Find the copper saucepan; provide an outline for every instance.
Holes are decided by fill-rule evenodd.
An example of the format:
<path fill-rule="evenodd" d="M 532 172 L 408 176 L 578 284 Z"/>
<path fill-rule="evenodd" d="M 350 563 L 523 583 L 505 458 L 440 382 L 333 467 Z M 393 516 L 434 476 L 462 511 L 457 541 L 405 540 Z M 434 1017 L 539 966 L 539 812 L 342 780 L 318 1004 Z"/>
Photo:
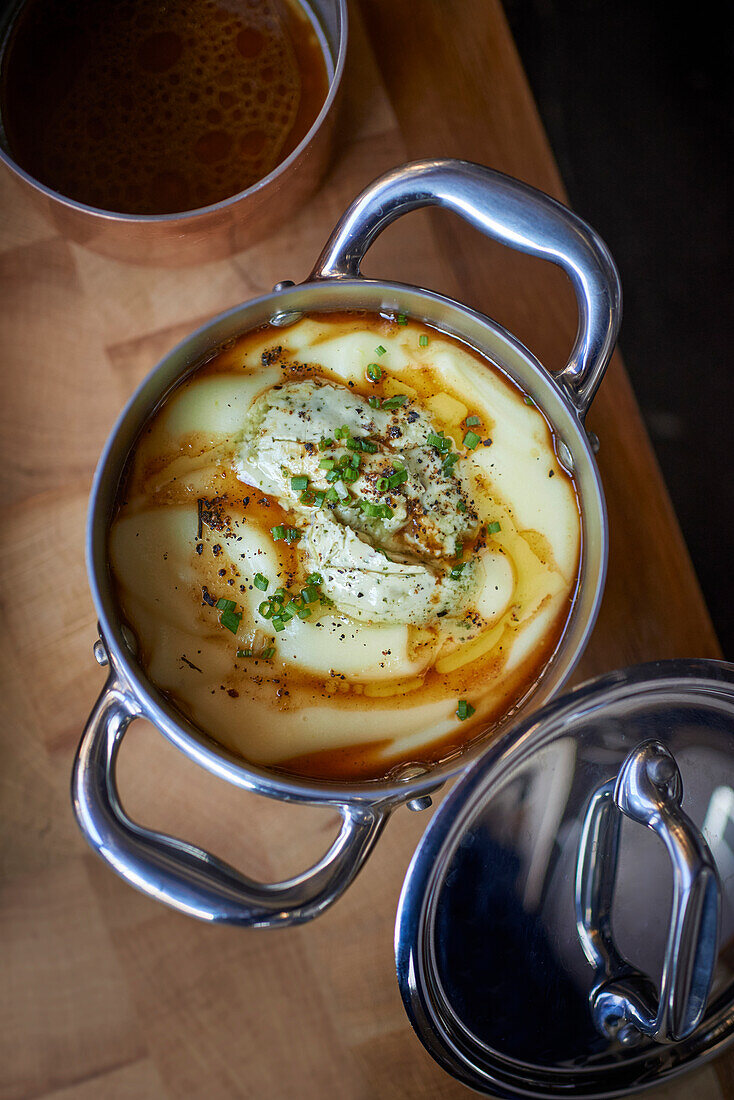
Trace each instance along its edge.
<path fill-rule="evenodd" d="M 25 171 L 14 159 L 0 120 L 0 159 L 35 203 L 66 238 L 112 258 L 144 265 L 177 266 L 220 259 L 252 245 L 279 226 L 303 205 L 316 188 L 328 164 L 332 148 L 339 96 L 347 49 L 347 0 L 298 0 L 310 18 L 322 46 L 329 76 L 328 94 L 317 117 L 296 148 L 267 175 L 246 190 L 204 208 L 162 215 L 125 214 L 95 208 L 61 195 Z M 11 2 L 0 6 L 0 69 L 15 22 L 24 4 Z"/>

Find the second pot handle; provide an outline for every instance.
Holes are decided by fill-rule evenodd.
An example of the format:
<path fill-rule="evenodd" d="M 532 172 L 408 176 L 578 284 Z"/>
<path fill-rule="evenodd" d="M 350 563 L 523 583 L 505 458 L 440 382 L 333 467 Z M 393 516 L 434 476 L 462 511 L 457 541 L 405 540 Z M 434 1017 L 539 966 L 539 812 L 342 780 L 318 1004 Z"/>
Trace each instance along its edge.
<path fill-rule="evenodd" d="M 487 167 L 460 160 L 438 159 L 412 162 L 379 177 L 358 196 L 336 226 L 311 275 L 313 279 L 358 277 L 364 254 L 379 234 L 401 215 L 432 204 L 454 211 L 486 235 L 519 251 L 549 260 L 562 268 L 572 281 L 580 316 L 576 339 L 567 364 L 555 377 L 584 418 L 614 349 L 621 319 L 621 288 L 618 273 L 607 247 L 591 227 L 569 209 L 538 190 Z"/>
<path fill-rule="evenodd" d="M 132 823 L 121 805 L 115 779 L 116 758 L 124 734 L 138 708 L 113 672 L 91 715 L 75 758 L 72 779 L 72 800 L 78 823 L 91 847 L 127 882 L 149 896 L 187 914 L 208 921 L 260 927 L 282 926 L 304 922 L 320 914 L 344 892 L 365 862 L 391 811 L 377 806 L 335 805 L 343 819 L 341 830 L 328 852 L 310 869 L 287 881 L 265 884 L 249 879 L 221 860 L 194 845 Z"/>

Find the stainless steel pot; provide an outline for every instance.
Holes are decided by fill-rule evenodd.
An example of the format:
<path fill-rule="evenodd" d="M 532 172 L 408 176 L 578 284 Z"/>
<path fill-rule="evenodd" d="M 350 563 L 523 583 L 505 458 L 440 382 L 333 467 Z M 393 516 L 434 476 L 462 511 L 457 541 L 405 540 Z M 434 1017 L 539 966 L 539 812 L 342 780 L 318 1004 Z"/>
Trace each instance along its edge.
<path fill-rule="evenodd" d="M 309 279 L 302 284 L 281 283 L 269 294 L 226 312 L 191 335 L 162 360 L 135 393 L 113 431 L 97 468 L 91 495 L 87 548 L 88 574 L 101 630 L 94 654 L 109 670 L 109 678 L 89 720 L 74 763 L 72 791 L 76 819 L 92 847 L 130 884 L 177 909 L 206 920 L 264 927 L 302 922 L 319 914 L 345 890 L 369 855 L 390 813 L 403 802 L 418 810 L 430 804 L 429 795 L 484 752 L 481 740 L 453 759 L 435 766 L 407 771 L 401 780 L 348 784 L 289 777 L 252 765 L 220 748 L 184 718 L 146 678 L 125 635 L 111 585 L 107 554 L 108 529 L 125 463 L 143 425 L 175 385 L 226 340 L 265 323 L 286 324 L 305 311 L 398 310 L 457 336 L 488 356 L 520 384 L 546 414 L 560 439 L 561 458 L 574 474 L 582 508 L 582 554 L 580 588 L 562 642 L 534 692 L 513 713 L 511 722 L 546 700 L 565 683 L 581 655 L 594 624 L 602 594 L 607 560 L 607 522 L 601 484 L 583 419 L 611 355 L 619 328 L 621 295 L 617 271 L 605 246 L 590 227 L 559 203 L 521 183 L 483 167 L 460 161 L 430 160 L 405 165 L 378 179 L 356 199 L 335 229 Z M 127 818 L 114 783 L 117 752 L 130 721 L 144 716 L 191 759 L 234 785 L 282 800 L 334 807 L 343 819 L 341 831 L 322 861 L 291 880 L 271 884 L 256 883 L 192 844 L 144 828 Z M 376 237 L 401 214 L 430 204 L 453 210 L 491 238 L 559 265 L 570 277 L 578 302 L 579 326 L 568 364 L 556 375 L 549 374 L 525 347 L 495 322 L 441 295 L 406 285 L 366 279 L 359 273 L 363 256 Z"/>

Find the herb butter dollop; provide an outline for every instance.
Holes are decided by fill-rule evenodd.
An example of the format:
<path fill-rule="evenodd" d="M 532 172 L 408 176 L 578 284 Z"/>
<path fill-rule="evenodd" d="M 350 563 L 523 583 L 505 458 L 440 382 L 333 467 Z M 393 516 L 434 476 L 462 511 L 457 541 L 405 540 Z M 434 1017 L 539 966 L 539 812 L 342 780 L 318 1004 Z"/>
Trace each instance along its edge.
<path fill-rule="evenodd" d="M 367 400 L 344 387 L 311 380 L 272 387 L 252 404 L 245 423 L 234 466 L 238 479 L 276 497 L 281 505 L 293 512 L 303 526 L 308 565 L 323 576 L 323 589 L 341 611 L 366 621 L 425 624 L 441 613 L 459 613 L 471 593 L 477 559 L 457 567 L 465 542 L 477 536 L 478 520 L 459 461 L 446 465 L 439 446 L 429 441 L 443 439 L 427 410 L 409 396 L 389 410 L 371 407 Z"/>

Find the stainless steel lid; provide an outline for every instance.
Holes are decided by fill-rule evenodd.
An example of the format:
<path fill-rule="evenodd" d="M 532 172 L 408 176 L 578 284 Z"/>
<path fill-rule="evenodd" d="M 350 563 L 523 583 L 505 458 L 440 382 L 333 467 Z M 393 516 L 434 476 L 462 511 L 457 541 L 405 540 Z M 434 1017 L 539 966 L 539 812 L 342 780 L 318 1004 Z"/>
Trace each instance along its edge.
<path fill-rule="evenodd" d="M 551 703 L 501 739 L 462 778 L 437 811 L 411 863 L 401 895 L 396 928 L 396 960 L 401 993 L 412 1024 L 428 1051 L 446 1070 L 473 1088 L 501 1097 L 616 1096 L 657 1083 L 719 1051 L 734 1032 L 734 665 L 704 660 L 657 662 L 604 676 Z"/>

